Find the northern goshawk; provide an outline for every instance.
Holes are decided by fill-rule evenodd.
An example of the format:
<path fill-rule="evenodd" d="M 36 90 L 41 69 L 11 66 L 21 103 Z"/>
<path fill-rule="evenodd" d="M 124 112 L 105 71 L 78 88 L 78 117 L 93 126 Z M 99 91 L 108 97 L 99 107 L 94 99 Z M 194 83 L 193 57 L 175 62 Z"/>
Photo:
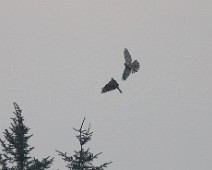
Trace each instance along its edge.
<path fill-rule="evenodd" d="M 122 92 L 119 87 L 119 85 L 115 79 L 111 78 L 111 81 L 102 88 L 102 92 L 100 93 L 105 93 L 109 91 L 111 91 L 117 89 L 118 89 L 121 94 Z"/>
<path fill-rule="evenodd" d="M 140 67 L 140 65 L 138 61 L 136 60 L 135 59 L 132 63 L 132 59 L 130 54 L 127 48 L 125 48 L 124 51 L 125 65 L 124 63 L 125 67 L 124 72 L 123 71 L 122 79 L 125 80 L 126 80 L 132 72 L 132 74 L 138 71 Z"/>

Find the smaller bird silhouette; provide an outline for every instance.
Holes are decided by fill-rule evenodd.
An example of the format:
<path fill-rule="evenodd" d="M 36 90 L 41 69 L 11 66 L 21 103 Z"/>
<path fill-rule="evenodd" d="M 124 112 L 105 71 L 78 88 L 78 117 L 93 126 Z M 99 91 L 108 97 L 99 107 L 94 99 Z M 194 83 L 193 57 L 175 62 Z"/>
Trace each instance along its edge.
<path fill-rule="evenodd" d="M 117 89 L 118 89 L 120 93 L 122 93 L 121 88 L 120 90 L 119 85 L 115 79 L 111 78 L 110 82 L 103 87 L 101 93 L 105 93 L 109 91 L 111 91 Z"/>
<path fill-rule="evenodd" d="M 124 72 L 123 71 L 122 79 L 125 80 L 126 80 L 132 72 L 132 74 L 138 71 L 140 67 L 140 65 L 138 61 L 136 60 L 135 59 L 132 63 L 132 59 L 130 54 L 127 48 L 125 48 L 124 51 L 125 65 L 124 63 L 125 67 Z"/>

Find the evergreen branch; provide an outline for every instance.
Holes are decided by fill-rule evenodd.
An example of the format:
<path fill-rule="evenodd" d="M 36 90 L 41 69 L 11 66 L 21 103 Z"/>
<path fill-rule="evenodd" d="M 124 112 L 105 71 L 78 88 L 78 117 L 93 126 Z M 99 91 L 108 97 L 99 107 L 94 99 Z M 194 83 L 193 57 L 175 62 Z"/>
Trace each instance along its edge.
<path fill-rule="evenodd" d="M 67 156 L 67 152 L 64 153 L 60 151 L 56 150 L 54 151 L 58 152 L 58 155 L 63 157 L 62 158 L 62 159 L 67 162 L 71 162 L 73 159 L 73 157 L 71 156 Z"/>

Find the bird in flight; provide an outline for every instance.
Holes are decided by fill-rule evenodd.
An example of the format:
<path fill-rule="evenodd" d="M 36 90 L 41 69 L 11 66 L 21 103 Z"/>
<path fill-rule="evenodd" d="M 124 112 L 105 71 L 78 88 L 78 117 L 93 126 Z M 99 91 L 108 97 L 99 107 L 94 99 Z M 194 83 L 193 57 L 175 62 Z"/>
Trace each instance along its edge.
<path fill-rule="evenodd" d="M 120 90 L 119 85 L 115 79 L 111 78 L 110 82 L 107 84 L 102 88 L 102 92 L 100 93 L 105 93 L 109 91 L 111 91 L 117 89 L 118 89 L 120 93 L 122 93 L 121 88 Z"/>
<path fill-rule="evenodd" d="M 132 59 L 130 54 L 127 48 L 125 48 L 124 51 L 125 65 L 124 63 L 125 67 L 124 72 L 123 71 L 122 79 L 125 80 L 126 80 L 132 72 L 132 74 L 138 71 L 140 67 L 140 65 L 138 61 L 136 60 L 135 59 L 132 63 Z"/>

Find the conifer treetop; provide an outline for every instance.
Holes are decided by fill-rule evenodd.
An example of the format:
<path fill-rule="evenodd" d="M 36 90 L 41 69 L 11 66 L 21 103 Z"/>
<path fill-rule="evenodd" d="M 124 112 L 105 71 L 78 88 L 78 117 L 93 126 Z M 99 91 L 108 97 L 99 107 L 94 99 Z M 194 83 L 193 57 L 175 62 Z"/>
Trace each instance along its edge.
<path fill-rule="evenodd" d="M 81 125 L 79 129 L 73 128 L 73 129 L 79 133 L 76 137 L 78 140 L 80 144 L 80 150 L 78 151 L 74 151 L 75 153 L 74 155 L 70 156 L 66 153 L 68 152 L 63 152 L 56 150 L 58 153 L 67 164 L 66 167 L 67 167 L 71 170 L 104 170 L 111 162 L 107 162 L 102 164 L 98 166 L 94 166 L 92 162 L 95 160 L 93 159 L 97 159 L 100 154 L 102 154 L 101 152 L 96 154 L 92 154 L 94 153 L 90 152 L 90 148 L 85 149 L 84 146 L 88 142 L 91 140 L 93 133 L 94 132 L 90 132 L 90 123 L 89 126 L 87 129 L 83 129 L 83 125 L 85 120 L 85 118 L 84 118 Z"/>
<path fill-rule="evenodd" d="M 0 138 L 0 143 L 2 147 L 2 153 L 0 153 L 0 169 L 5 170 L 43 170 L 49 168 L 50 166 L 53 162 L 53 158 L 49 158 L 49 157 L 44 158 L 40 161 L 37 159 L 30 157 L 30 153 L 34 148 L 35 147 L 31 147 L 28 143 L 29 139 L 34 135 L 31 134 L 30 136 L 29 132 L 30 128 L 27 127 L 24 123 L 24 119 L 22 115 L 22 111 L 19 107 L 17 103 L 13 103 L 15 109 L 14 113 L 15 117 L 11 118 L 12 122 L 10 127 L 3 132 L 4 136 L 4 140 Z"/>

